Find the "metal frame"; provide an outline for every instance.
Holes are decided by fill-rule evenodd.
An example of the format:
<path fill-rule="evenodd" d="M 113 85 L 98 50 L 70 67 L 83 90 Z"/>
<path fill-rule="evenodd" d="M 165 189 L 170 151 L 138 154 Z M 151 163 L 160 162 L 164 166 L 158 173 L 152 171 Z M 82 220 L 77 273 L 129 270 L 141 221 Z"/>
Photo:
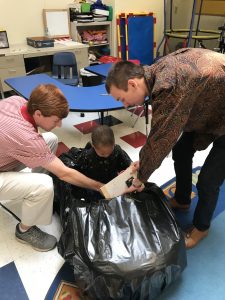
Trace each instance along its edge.
<path fill-rule="evenodd" d="M 184 46 L 189 47 L 190 47 L 191 41 L 193 38 L 194 42 L 194 48 L 196 45 L 196 41 L 204 40 L 219 39 L 220 35 L 220 31 L 210 30 L 200 30 L 199 28 L 201 15 L 202 13 L 203 0 L 201 0 L 198 13 L 197 12 L 198 16 L 196 29 L 194 29 L 194 21 L 196 13 L 197 0 L 193 0 L 192 14 L 191 19 L 190 25 L 188 29 L 174 29 L 173 26 L 173 13 L 172 8 L 173 4 L 173 0 L 169 0 L 170 2 L 170 13 L 169 20 L 170 28 L 166 30 L 166 5 L 167 1 L 165 0 L 164 1 L 164 33 L 163 38 L 159 45 L 157 49 L 157 58 L 159 55 L 159 50 L 165 40 L 164 46 L 163 55 L 166 55 L 166 47 L 168 47 L 168 42 L 169 38 L 181 38 L 185 40 L 184 45 Z M 212 35 L 197 35 L 200 33 L 208 33 Z M 194 36 L 193 32 L 195 32 Z"/>

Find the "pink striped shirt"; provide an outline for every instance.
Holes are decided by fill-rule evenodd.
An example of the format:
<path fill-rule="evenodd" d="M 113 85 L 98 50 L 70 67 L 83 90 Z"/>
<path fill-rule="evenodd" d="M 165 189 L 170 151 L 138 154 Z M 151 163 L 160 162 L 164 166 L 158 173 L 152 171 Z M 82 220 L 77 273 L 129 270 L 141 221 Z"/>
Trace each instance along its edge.
<path fill-rule="evenodd" d="M 51 153 L 50 149 L 44 140 L 41 134 L 37 132 L 33 125 L 22 116 L 21 111 L 21 107 L 28 102 L 21 97 L 17 96 L 13 96 L 0 101 L 0 171 L 12 171 L 20 165 L 22 164 L 30 168 L 33 168 L 43 166 L 52 161 L 55 157 L 55 155 Z"/>

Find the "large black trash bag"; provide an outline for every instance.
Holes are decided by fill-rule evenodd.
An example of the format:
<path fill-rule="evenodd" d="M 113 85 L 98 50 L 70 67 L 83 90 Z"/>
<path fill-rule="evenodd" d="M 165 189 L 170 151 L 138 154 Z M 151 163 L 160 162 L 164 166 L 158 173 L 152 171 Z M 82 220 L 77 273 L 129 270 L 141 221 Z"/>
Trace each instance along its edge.
<path fill-rule="evenodd" d="M 88 202 L 95 198 L 100 199 L 102 198 L 101 194 L 97 192 L 87 189 L 82 188 L 63 181 L 53 174 L 50 174 L 53 180 L 54 186 L 54 197 L 53 208 L 58 214 L 60 218 L 61 224 L 64 229 L 67 221 L 68 211 L 72 204 L 70 203 L 75 199 L 79 199 L 84 198 Z M 61 154 L 59 158 L 64 164 L 70 168 L 75 169 L 79 169 L 80 165 L 79 158 L 82 153 L 83 148 L 72 147 L 69 152 Z"/>
<path fill-rule="evenodd" d="M 96 202 L 87 203 L 79 200 L 73 199 L 65 227 L 58 244 L 58 251 L 73 267 L 76 282 L 90 299 L 101 300 L 115 299 L 120 300 L 147 300 L 154 299 L 170 284 L 179 277 L 186 265 L 186 254 L 183 236 L 175 221 L 173 214 L 165 202 L 164 195 L 161 190 L 154 184 L 148 183 L 144 191 L 140 193 L 116 197 L 111 200 L 100 200 Z"/>

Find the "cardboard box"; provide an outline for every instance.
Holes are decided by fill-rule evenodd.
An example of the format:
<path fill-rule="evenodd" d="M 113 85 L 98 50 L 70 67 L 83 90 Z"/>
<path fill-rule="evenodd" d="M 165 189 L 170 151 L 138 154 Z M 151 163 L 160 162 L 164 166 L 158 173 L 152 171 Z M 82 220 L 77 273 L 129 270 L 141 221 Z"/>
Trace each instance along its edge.
<path fill-rule="evenodd" d="M 54 39 L 47 37 L 44 36 L 40 37 L 28 37 L 27 40 L 27 44 L 32 47 L 37 48 L 54 47 Z"/>

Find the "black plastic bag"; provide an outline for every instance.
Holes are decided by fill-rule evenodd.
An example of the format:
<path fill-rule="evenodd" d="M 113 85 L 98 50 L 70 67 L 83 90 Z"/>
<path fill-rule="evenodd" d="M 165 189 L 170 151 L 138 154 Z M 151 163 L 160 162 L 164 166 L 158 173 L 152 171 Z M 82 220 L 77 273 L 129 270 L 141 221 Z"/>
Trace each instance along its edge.
<path fill-rule="evenodd" d="M 65 226 L 58 245 L 58 251 L 73 267 L 76 282 L 90 299 L 145 300 L 155 299 L 165 288 L 179 277 L 186 265 L 186 254 L 183 236 L 175 221 L 173 214 L 165 202 L 164 195 L 161 190 L 154 184 L 148 183 L 144 191 L 114 198 L 109 201 L 105 200 L 88 203 L 73 198 Z"/>
<path fill-rule="evenodd" d="M 106 157 L 99 157 L 96 153 L 90 142 L 83 148 L 79 148 L 73 147 L 66 153 L 61 154 L 59 158 L 64 164 L 70 168 L 75 169 L 82 173 L 90 178 L 103 183 L 107 183 L 113 179 L 122 171 L 128 168 L 131 163 L 131 160 L 127 153 L 118 145 L 115 145 L 113 151 L 110 156 Z M 96 191 L 84 188 L 78 187 L 63 181 L 53 174 L 51 174 L 53 179 L 54 187 L 54 210 L 59 214 L 63 228 L 66 222 L 67 214 L 67 208 L 71 207 L 71 203 L 72 199 L 85 199 L 86 202 L 91 202 L 94 200 L 99 200 L 103 197 L 101 193 Z"/>

